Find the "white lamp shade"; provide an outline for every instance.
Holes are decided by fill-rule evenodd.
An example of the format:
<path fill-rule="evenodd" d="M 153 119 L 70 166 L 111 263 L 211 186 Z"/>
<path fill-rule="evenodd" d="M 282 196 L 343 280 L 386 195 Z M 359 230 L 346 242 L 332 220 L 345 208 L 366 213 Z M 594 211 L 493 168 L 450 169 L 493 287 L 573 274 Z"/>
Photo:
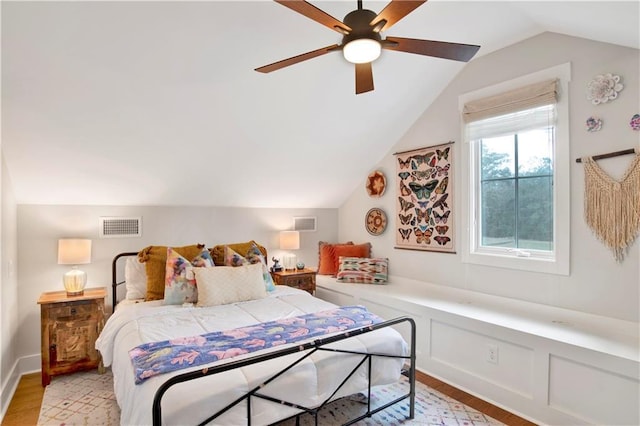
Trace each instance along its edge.
<path fill-rule="evenodd" d="M 348 42 L 343 49 L 343 54 L 346 60 L 352 63 L 360 64 L 361 63 L 368 63 L 377 59 L 381 53 L 381 44 L 376 40 L 365 38 L 361 38 Z"/>
<path fill-rule="evenodd" d="M 58 264 L 69 265 L 87 264 L 91 262 L 91 239 L 60 239 L 58 242 Z"/>
<path fill-rule="evenodd" d="M 280 249 L 285 250 L 296 250 L 300 248 L 300 237 L 298 231 L 280 231 Z"/>

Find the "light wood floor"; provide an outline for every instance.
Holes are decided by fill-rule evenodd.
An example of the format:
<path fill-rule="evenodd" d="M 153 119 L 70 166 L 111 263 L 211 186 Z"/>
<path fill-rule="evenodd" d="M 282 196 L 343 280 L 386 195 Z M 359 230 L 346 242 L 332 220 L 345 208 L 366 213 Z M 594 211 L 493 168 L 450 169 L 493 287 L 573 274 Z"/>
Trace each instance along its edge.
<path fill-rule="evenodd" d="M 33 373 L 22 377 L 2 422 L 2 426 L 36 426 L 45 389 L 41 385 L 41 373 Z M 508 425 L 517 426 L 535 426 L 535 424 L 469 394 L 421 372 L 417 372 L 417 380 L 479 411 Z"/>
<path fill-rule="evenodd" d="M 38 419 L 44 393 L 44 389 L 41 383 L 41 375 L 39 372 L 22 376 L 6 413 L 2 421 L 2 426 L 25 426 L 36 425 Z"/>

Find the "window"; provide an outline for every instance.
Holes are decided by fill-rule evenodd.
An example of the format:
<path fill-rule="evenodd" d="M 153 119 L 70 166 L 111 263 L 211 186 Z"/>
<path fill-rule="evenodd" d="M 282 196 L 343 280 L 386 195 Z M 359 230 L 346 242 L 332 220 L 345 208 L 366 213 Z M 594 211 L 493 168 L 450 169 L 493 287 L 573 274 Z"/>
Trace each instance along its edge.
<path fill-rule="evenodd" d="M 524 115 L 540 113 L 548 116 L 547 123 L 540 123 L 539 127 L 516 132 L 510 131 L 504 135 L 483 137 L 470 141 L 478 175 L 473 189 L 477 206 L 475 222 L 476 242 L 475 250 L 494 249 L 515 253 L 524 256 L 538 255 L 547 257 L 553 253 L 553 154 L 555 122 L 554 117 L 555 103 L 531 110 L 523 110 Z M 513 113 L 487 120 L 513 120 Z"/>
<path fill-rule="evenodd" d="M 471 263 L 551 273 L 568 274 L 569 264 L 569 225 L 568 178 L 569 174 L 567 100 L 557 95 L 563 83 L 558 77 L 514 87 L 490 96 L 460 100 L 463 111 L 465 142 L 469 165 L 466 179 L 468 196 L 466 217 L 468 233 L 465 241 L 464 260 Z"/>

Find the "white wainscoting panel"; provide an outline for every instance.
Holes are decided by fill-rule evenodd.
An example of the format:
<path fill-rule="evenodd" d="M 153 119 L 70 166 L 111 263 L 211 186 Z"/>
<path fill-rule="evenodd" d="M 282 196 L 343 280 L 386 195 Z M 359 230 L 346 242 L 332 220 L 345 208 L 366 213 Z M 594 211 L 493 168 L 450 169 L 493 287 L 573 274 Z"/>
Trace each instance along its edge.
<path fill-rule="evenodd" d="M 592 424 L 609 425 L 640 425 L 640 408 L 639 381 L 604 369 L 557 356 L 551 354 L 550 358 L 549 381 L 549 405 L 558 410 L 566 413 Z"/>
<path fill-rule="evenodd" d="M 372 312 L 386 320 L 406 316 L 410 317 L 415 321 L 416 327 L 416 353 L 418 360 L 422 354 L 422 348 L 424 348 L 424 340 L 427 334 L 425 328 L 425 321 L 420 315 L 404 310 L 393 307 L 367 298 L 360 298 L 359 303 L 363 304 Z M 403 323 L 393 327 L 395 329 L 400 333 L 407 343 L 411 343 L 410 327 L 408 323 Z M 420 365 L 419 360 L 418 361 L 418 365 Z"/>
<path fill-rule="evenodd" d="M 322 299 L 340 306 L 352 305 L 356 303 L 356 298 L 352 295 L 347 294 L 339 292 L 326 290 L 320 287 L 317 287 L 315 296 Z"/>
<path fill-rule="evenodd" d="M 317 296 L 337 304 L 362 304 L 385 319 L 409 314 L 417 323 L 416 353 L 418 369 L 498 406 L 539 424 L 564 426 L 588 424 L 614 426 L 640 424 L 640 357 L 638 351 L 638 324 L 625 321 L 531 303 L 513 300 L 457 289 L 451 289 L 397 277 L 386 285 L 342 284 L 329 277 L 317 276 Z M 490 360 L 489 351 L 495 351 L 495 358 Z"/>
<path fill-rule="evenodd" d="M 530 348 L 518 345 L 486 335 L 434 320 L 431 320 L 431 342 L 430 353 L 432 359 L 454 367 L 481 378 L 527 398 L 533 398 L 534 351 Z M 489 360 L 489 352 L 490 348 L 497 350 L 495 363 Z"/>

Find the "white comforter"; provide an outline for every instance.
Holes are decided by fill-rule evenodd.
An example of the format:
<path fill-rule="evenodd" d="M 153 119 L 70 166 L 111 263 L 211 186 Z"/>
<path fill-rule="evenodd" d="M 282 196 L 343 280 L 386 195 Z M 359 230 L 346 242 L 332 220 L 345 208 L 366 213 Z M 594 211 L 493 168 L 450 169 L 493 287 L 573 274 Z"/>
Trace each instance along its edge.
<path fill-rule="evenodd" d="M 226 330 L 281 318 L 285 318 L 328 309 L 334 305 L 311 296 L 307 292 L 279 285 L 276 290 L 264 299 L 207 308 L 165 306 L 159 301 L 120 306 L 107 322 L 95 345 L 101 353 L 106 366 L 112 366 L 115 393 L 121 412 L 121 425 L 151 425 L 153 398 L 157 388 L 171 376 L 184 373 L 187 369 L 154 377 L 139 385 L 135 385 L 133 370 L 128 351 L 139 344 Z M 169 425 L 193 424 L 198 423 L 259 384 L 273 373 L 299 358 L 299 353 L 179 384 L 171 388 L 164 396 L 162 405 L 163 423 Z M 315 406 L 325 401 L 362 357 L 319 351 L 265 388 L 261 392 L 270 396 L 310 407 Z M 400 334 L 390 328 L 385 328 L 333 344 L 342 348 L 406 356 L 407 346 Z M 295 409 L 254 398 L 252 404 L 252 425 L 268 424 L 295 414 Z M 398 380 L 403 361 L 398 359 L 375 357 L 373 363 L 372 384 L 387 384 Z M 243 402 L 214 421 L 213 424 L 246 425 L 247 405 Z M 345 396 L 367 388 L 367 369 L 361 368 L 335 397 Z M 261 354 L 261 350 L 243 357 Z"/>

